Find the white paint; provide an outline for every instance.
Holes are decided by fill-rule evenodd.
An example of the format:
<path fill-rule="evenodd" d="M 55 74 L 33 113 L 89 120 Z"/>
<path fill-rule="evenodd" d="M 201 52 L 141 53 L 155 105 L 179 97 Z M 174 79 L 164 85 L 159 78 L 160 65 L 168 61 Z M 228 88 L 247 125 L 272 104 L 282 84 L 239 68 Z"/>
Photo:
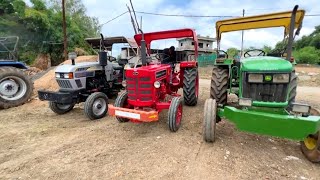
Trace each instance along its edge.
<path fill-rule="evenodd" d="M 119 116 L 129 118 L 136 119 L 140 119 L 140 114 L 127 112 L 121 111 L 116 110 L 115 113 L 116 116 Z"/>

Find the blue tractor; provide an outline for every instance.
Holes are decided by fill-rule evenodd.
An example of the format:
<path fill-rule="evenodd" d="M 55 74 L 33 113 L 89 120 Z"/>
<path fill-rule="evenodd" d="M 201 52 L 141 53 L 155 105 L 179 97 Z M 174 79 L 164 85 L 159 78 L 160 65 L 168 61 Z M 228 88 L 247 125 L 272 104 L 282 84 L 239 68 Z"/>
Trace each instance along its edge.
<path fill-rule="evenodd" d="M 33 90 L 33 84 L 30 78 L 25 74 L 23 70 L 29 69 L 24 63 L 18 61 L 17 45 L 18 45 L 19 38 L 15 36 L 11 36 L 9 37 L 0 37 L 0 109 L 6 109 L 12 107 L 18 106 L 24 104 L 31 97 Z"/>

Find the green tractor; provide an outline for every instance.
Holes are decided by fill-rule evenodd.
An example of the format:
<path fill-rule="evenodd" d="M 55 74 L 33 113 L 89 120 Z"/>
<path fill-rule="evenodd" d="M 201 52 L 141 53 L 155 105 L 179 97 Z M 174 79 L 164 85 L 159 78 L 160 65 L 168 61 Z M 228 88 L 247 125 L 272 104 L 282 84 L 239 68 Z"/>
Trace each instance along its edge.
<path fill-rule="evenodd" d="M 301 141 L 301 150 L 308 160 L 315 162 L 320 162 L 320 117 L 313 114 L 313 110 L 309 105 L 296 103 L 295 100 L 297 85 L 297 78 L 294 67 L 295 62 L 292 56 L 292 48 L 294 37 L 299 34 L 305 12 L 304 10 L 299 10 L 297 5 L 292 11 L 223 20 L 216 22 L 217 51 L 218 57 L 213 68 L 211 81 L 210 98 L 206 100 L 204 110 L 203 136 L 205 141 L 214 143 L 216 134 L 216 123 L 220 122 L 222 118 L 227 119 L 234 123 L 239 130 L 260 134 Z M 220 47 L 221 34 L 224 32 L 263 28 L 268 28 L 270 27 L 284 27 L 286 47 L 280 52 L 266 55 L 263 50 L 250 50 L 244 53 L 242 58 L 233 57 L 229 58 L 227 53 L 219 49 Z M 230 93 L 238 95 L 238 103 L 227 103 L 227 98 Z"/>

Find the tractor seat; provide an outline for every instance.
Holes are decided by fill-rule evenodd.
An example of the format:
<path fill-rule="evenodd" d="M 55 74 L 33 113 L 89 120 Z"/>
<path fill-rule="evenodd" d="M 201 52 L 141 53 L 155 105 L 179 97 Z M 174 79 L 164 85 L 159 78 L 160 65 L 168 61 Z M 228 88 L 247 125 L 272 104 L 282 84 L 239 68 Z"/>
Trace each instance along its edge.
<path fill-rule="evenodd" d="M 115 70 L 122 70 L 123 68 L 123 66 L 122 66 L 117 63 L 112 63 L 112 68 Z"/>

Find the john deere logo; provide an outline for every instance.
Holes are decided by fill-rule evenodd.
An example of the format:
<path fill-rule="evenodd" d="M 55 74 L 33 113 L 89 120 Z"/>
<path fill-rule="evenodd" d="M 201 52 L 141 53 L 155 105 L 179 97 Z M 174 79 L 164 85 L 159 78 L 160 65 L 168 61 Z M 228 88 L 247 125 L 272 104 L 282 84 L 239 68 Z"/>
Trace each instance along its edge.
<path fill-rule="evenodd" d="M 138 75 L 140 73 L 137 72 L 133 72 L 133 75 Z"/>
<path fill-rule="evenodd" d="M 270 75 L 266 75 L 265 77 L 265 81 L 271 81 L 272 80 L 272 76 Z"/>

